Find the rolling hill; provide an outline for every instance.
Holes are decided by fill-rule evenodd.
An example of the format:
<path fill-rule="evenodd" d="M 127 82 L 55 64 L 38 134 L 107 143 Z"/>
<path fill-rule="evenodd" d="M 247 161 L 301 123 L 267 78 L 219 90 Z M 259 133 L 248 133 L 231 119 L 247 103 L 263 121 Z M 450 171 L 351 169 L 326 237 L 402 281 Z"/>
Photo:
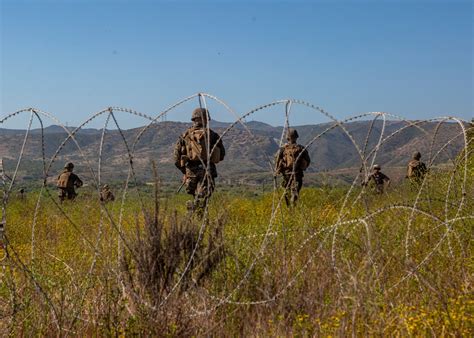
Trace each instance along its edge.
<path fill-rule="evenodd" d="M 147 180 L 150 176 L 151 160 L 157 161 L 161 178 L 166 182 L 178 179 L 180 173 L 174 168 L 172 156 L 175 140 L 191 124 L 179 122 L 160 122 L 147 129 L 134 146 L 134 141 L 143 128 L 136 128 L 123 131 L 123 137 L 118 130 L 106 130 L 104 142 L 102 163 L 103 177 L 109 181 L 122 179 L 127 176 L 129 159 L 127 149 L 134 149 L 133 161 L 137 177 Z M 221 179 L 230 182 L 258 181 L 270 171 L 273 156 L 278 149 L 283 128 L 272 126 L 262 122 L 253 121 L 242 125 L 237 125 L 224 135 L 223 139 L 226 149 L 226 159 L 218 165 Z M 384 138 L 393 134 L 378 150 L 375 161 L 387 169 L 404 167 L 413 151 L 418 150 L 424 154 L 423 159 L 428 162 L 430 148 L 433 156 L 446 142 L 453 141 L 436 158 L 433 164 L 438 165 L 451 161 L 462 148 L 463 140 L 459 125 L 452 123 L 445 123 L 440 126 L 433 122 L 425 122 L 418 124 L 425 131 L 412 127 L 399 131 L 408 123 L 397 121 L 387 121 L 384 132 Z M 307 173 L 335 172 L 346 173 L 361 167 L 361 157 L 346 133 L 339 126 L 319 136 L 333 124 L 295 126 L 300 135 L 299 143 L 307 144 L 313 141 L 308 147 L 312 163 Z M 45 156 L 48 162 L 68 135 L 60 126 L 50 126 L 43 129 L 43 133 L 38 129 L 31 130 L 24 153 L 24 161 L 20 169 L 19 179 L 36 180 L 42 177 L 42 148 L 41 135 L 44 134 L 44 148 Z M 90 176 L 89 166 L 97 171 L 102 130 L 91 128 L 78 131 L 75 139 L 81 148 L 82 155 L 73 141 L 69 140 L 61 150 L 57 159 L 53 164 L 49 176 L 54 176 L 66 161 L 73 161 L 76 165 L 76 170 Z M 361 153 L 369 154 L 377 144 L 383 127 L 381 120 L 372 124 L 372 132 L 368 140 L 366 150 L 364 146 L 372 121 L 359 121 L 345 124 L 344 127 L 358 145 Z M 12 171 L 21 148 L 25 134 L 25 130 L 0 129 L 0 153 L 7 171 Z M 211 127 L 221 135 L 229 127 L 228 123 L 212 121 Z"/>

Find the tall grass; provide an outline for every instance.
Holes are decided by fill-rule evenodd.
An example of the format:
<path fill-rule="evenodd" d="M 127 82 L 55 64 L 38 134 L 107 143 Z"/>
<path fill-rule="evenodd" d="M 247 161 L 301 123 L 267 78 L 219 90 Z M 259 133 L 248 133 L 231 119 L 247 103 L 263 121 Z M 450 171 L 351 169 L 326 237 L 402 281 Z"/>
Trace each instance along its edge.
<path fill-rule="evenodd" d="M 299 205 L 292 211 L 281 204 L 281 191 L 252 198 L 235 196 L 230 193 L 216 193 L 211 200 L 208 215 L 201 219 L 186 212 L 182 195 L 164 199 L 156 198 L 153 193 L 141 194 L 142 202 L 133 192 L 126 196 L 123 209 L 121 199 L 103 206 L 94 195 L 80 196 L 76 202 L 63 204 L 61 211 L 47 196 L 42 198 L 38 214 L 34 214 L 38 195 L 31 194 L 26 201 L 11 199 L 8 209 L 9 258 L 3 261 L 0 290 L 0 332 L 4 335 L 216 335 L 434 335 L 472 336 L 474 305 L 472 282 L 473 181 L 471 175 L 467 184 L 467 193 L 463 197 L 461 175 L 455 175 L 452 189 L 447 189 L 451 179 L 444 174 L 432 173 L 420 195 L 417 189 L 405 183 L 380 196 L 358 189 L 303 188 Z"/>

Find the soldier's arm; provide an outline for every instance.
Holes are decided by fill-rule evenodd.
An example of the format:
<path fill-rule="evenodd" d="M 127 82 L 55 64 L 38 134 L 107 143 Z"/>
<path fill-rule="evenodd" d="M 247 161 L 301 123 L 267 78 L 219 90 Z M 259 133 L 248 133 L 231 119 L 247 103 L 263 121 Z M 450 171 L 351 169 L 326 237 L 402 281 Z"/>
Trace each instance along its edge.
<path fill-rule="evenodd" d="M 220 147 L 220 160 L 222 161 L 224 159 L 225 155 L 225 148 L 223 144 L 222 140 L 223 139 L 219 140 L 218 146 Z"/>
<path fill-rule="evenodd" d="M 282 166 L 283 152 L 283 148 L 280 148 L 275 155 L 275 173 L 276 175 L 281 173 Z"/>
<path fill-rule="evenodd" d="M 303 159 L 306 161 L 308 166 L 309 166 L 311 162 L 309 154 L 307 150 L 308 149 L 304 149 L 302 155 Z"/>
<path fill-rule="evenodd" d="M 225 154 L 225 148 L 223 144 L 222 140 L 218 134 L 216 134 L 218 142 L 216 146 L 220 148 L 220 161 L 224 160 Z"/>
<path fill-rule="evenodd" d="M 422 162 L 421 165 L 421 171 L 424 173 L 428 172 L 428 170 L 425 163 Z"/>
<path fill-rule="evenodd" d="M 76 175 L 75 176 L 75 180 L 74 185 L 79 188 L 80 187 L 84 186 L 83 185 L 83 181 Z"/>
<path fill-rule="evenodd" d="M 181 135 L 175 145 L 174 152 L 174 162 L 176 167 L 184 174 L 185 174 L 186 170 L 185 171 L 185 166 L 182 165 L 181 156 L 182 154 L 183 156 L 181 149 L 185 146 L 184 141 L 184 140 Z"/>
<path fill-rule="evenodd" d="M 211 148 L 213 148 L 215 146 L 219 148 L 220 154 L 220 161 L 224 160 L 225 154 L 225 148 L 223 144 L 222 140 L 219 135 L 215 132 L 211 130 Z M 217 142 L 217 146 L 216 144 Z"/>

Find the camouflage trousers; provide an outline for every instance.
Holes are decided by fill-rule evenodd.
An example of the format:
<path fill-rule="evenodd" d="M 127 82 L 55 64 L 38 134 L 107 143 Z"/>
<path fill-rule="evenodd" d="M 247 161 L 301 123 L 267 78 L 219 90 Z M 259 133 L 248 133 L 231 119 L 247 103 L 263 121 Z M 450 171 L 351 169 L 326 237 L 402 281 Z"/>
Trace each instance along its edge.
<path fill-rule="evenodd" d="M 61 202 L 65 200 L 65 199 L 69 200 L 73 200 L 76 198 L 77 194 L 74 189 L 63 188 L 59 188 L 58 195 Z"/>
<path fill-rule="evenodd" d="M 194 209 L 203 209 L 207 201 L 211 196 L 214 190 L 215 185 L 214 176 L 210 173 L 206 174 L 206 170 L 200 166 L 198 167 L 186 167 L 186 180 L 185 184 L 187 193 L 194 196 L 194 201 L 192 207 Z"/>
<path fill-rule="evenodd" d="M 423 177 L 415 176 L 411 176 L 413 177 L 408 177 L 408 179 L 412 187 L 418 188 L 422 185 L 423 181 Z"/>
<path fill-rule="evenodd" d="M 383 194 L 384 192 L 384 184 L 375 184 L 375 193 L 378 194 Z"/>
<path fill-rule="evenodd" d="M 296 174 L 296 175 L 289 173 L 284 173 L 283 175 L 282 186 L 285 190 L 285 200 L 287 205 L 295 205 L 295 204 L 299 197 L 299 193 L 302 187 L 303 181 L 303 176 Z"/>

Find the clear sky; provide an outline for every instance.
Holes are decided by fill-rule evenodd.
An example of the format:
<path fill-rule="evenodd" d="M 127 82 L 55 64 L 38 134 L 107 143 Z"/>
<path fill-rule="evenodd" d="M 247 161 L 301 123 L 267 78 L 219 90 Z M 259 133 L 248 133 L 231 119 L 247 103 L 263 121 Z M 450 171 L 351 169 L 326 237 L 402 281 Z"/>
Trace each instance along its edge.
<path fill-rule="evenodd" d="M 297 98 L 319 105 L 339 118 L 370 111 L 386 111 L 414 119 L 421 119 L 444 115 L 454 115 L 467 119 L 473 118 L 473 1 L 444 1 L 389 1 L 140 1 L 72 0 L 54 1 L 1 0 L 1 64 L 0 101 L 1 115 L 26 107 L 32 106 L 51 112 L 70 125 L 76 125 L 98 110 L 113 105 L 133 108 L 146 113 L 155 114 L 180 99 L 200 91 L 215 94 L 241 114 L 259 105 L 278 99 Z M 295 124 L 320 122 L 324 120 L 300 108 L 291 122 Z M 282 108 L 254 116 L 273 125 L 282 123 Z M 195 101 L 169 116 L 169 120 L 187 120 Z M 144 124 L 139 119 L 123 119 L 126 128 Z M 219 120 L 231 120 L 219 108 L 210 112 Z M 20 127 L 21 122 L 13 122 L 7 127 Z"/>

